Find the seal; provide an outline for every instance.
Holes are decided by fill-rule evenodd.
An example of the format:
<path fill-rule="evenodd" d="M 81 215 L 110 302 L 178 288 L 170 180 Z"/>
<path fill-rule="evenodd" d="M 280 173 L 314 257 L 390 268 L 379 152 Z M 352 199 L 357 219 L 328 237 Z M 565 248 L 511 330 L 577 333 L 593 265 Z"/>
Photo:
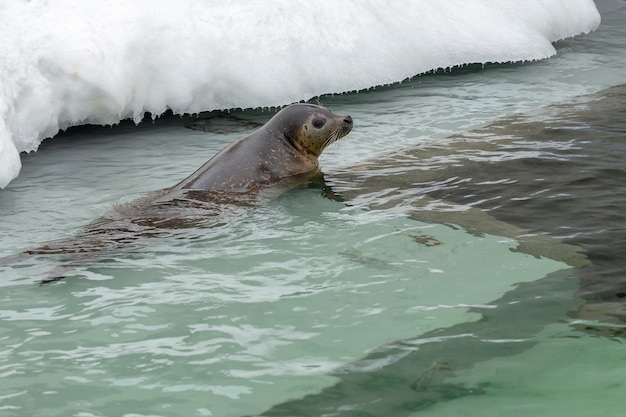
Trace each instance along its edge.
<path fill-rule="evenodd" d="M 228 206 L 246 206 L 262 197 L 271 198 L 300 182 L 309 182 L 319 171 L 319 157 L 326 148 L 348 134 L 354 125 L 351 116 L 339 116 L 322 106 L 297 102 L 284 108 L 277 113 L 265 124 L 251 134 L 236 141 L 219 152 L 189 176 L 173 187 L 147 194 L 144 198 L 117 207 L 90 225 L 88 229 L 102 230 L 106 223 L 118 225 L 122 222 L 130 222 L 135 226 L 163 229 L 176 229 L 195 225 L 218 215 Z"/>
<path fill-rule="evenodd" d="M 327 147 L 349 133 L 354 125 L 351 116 L 338 116 L 322 106 L 297 102 L 282 109 L 264 125 L 252 134 L 233 143 L 212 158 L 191 175 L 173 187 L 171 191 L 194 189 L 235 192 L 250 192 L 282 179 L 316 171 L 318 167 L 318 158 Z"/>
<path fill-rule="evenodd" d="M 150 237 L 160 236 L 169 231 L 200 225 L 208 225 L 228 207 L 248 206 L 262 190 L 273 189 L 278 192 L 284 189 L 279 186 L 294 183 L 297 177 L 306 179 L 319 172 L 318 158 L 327 147 L 349 133 L 354 125 L 351 116 L 340 116 L 321 106 L 303 103 L 296 103 L 283 108 L 258 130 L 226 147 L 189 176 L 173 187 L 151 192 L 138 199 L 118 205 L 101 217 L 88 224 L 82 231 L 72 237 L 45 243 L 36 248 L 0 259 L 0 266 L 21 262 L 31 256 L 51 254 L 80 256 L 80 259 L 70 259 L 69 267 L 91 258 L 94 254 L 135 241 L 143 236 Z M 50 282 L 63 278 L 67 265 L 40 282 Z"/>

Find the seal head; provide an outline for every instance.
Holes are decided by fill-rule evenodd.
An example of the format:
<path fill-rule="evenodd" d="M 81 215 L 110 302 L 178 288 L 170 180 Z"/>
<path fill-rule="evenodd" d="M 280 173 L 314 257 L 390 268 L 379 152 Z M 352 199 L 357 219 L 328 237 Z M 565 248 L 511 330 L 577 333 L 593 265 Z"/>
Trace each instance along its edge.
<path fill-rule="evenodd" d="M 281 130 L 286 140 L 303 155 L 313 156 L 316 160 L 327 147 L 349 133 L 353 125 L 351 116 L 338 116 L 323 107 L 315 105 L 298 103 L 288 106 L 275 115 L 266 125 L 269 130 L 274 129 Z"/>

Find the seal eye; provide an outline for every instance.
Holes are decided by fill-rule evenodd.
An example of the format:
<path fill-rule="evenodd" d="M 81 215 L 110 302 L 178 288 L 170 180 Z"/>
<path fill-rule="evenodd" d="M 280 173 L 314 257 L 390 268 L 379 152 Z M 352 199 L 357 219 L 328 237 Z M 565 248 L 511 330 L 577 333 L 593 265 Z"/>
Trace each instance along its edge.
<path fill-rule="evenodd" d="M 315 128 L 318 129 L 322 128 L 325 124 L 326 122 L 325 120 L 320 118 L 315 118 L 312 123 Z"/>

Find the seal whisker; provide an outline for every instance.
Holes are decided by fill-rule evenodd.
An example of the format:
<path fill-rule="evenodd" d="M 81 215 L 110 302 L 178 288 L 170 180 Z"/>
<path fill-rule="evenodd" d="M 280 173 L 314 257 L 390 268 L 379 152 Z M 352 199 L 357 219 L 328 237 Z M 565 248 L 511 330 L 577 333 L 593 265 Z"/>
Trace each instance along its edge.
<path fill-rule="evenodd" d="M 322 150 L 326 148 L 330 145 L 335 142 L 342 137 L 341 132 L 342 134 L 340 127 L 332 132 L 324 143 L 322 147 Z"/>
<path fill-rule="evenodd" d="M 327 152 L 334 152 L 340 146 L 341 146 L 342 141 L 338 140 L 340 139 L 344 136 L 340 136 L 335 140 L 333 141 L 328 145 Z"/>

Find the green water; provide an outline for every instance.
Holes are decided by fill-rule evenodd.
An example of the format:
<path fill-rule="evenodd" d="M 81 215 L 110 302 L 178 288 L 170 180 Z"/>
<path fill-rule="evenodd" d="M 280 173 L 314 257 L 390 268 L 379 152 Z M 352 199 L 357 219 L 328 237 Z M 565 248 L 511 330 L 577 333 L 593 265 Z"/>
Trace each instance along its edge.
<path fill-rule="evenodd" d="M 413 415 L 439 416 L 446 415 L 465 416 L 476 415 L 474 410 L 481 410 L 480 416 L 509 416 L 548 415 L 587 416 L 596 414 L 618 416 L 624 414 L 623 405 L 619 400 L 623 395 L 625 388 L 623 377 L 623 364 L 626 358 L 626 354 L 616 340 L 603 339 L 588 335 L 573 335 L 570 327 L 563 323 L 550 325 L 533 337 L 538 343 L 521 354 L 488 360 L 468 370 L 458 372 L 447 381 L 451 384 L 459 384 L 470 387 L 485 387 L 484 394 L 465 397 L 440 403 L 424 412 Z"/>
<path fill-rule="evenodd" d="M 346 208 L 342 204 L 319 198 L 319 191 L 305 189 L 290 194 L 268 205 L 252 209 L 221 233 L 215 230 L 184 245 L 180 252 L 166 239 L 150 247 L 152 258 L 135 259 L 124 251 L 79 269 L 77 275 L 86 277 L 40 287 L 30 284 L 5 287 L 2 298 L 3 372 L 11 387 L 3 399 L 3 409 L 16 415 L 91 415 L 129 415 L 130 410 L 142 415 L 238 415 L 258 413 L 282 401 L 313 393 L 337 380 L 326 374 L 385 344 L 464 321 L 480 319 L 480 314 L 467 309 L 494 308 L 485 304 L 524 281 L 534 280 L 567 265 L 509 251 L 515 242 L 494 236 L 477 237 L 443 225 L 425 224 L 386 213 Z M 487 268 L 474 266 L 482 253 L 500 259 Z M 270 231 L 258 226 L 272 223 Z M 32 268 L 27 266 L 16 272 L 20 274 Z"/>

